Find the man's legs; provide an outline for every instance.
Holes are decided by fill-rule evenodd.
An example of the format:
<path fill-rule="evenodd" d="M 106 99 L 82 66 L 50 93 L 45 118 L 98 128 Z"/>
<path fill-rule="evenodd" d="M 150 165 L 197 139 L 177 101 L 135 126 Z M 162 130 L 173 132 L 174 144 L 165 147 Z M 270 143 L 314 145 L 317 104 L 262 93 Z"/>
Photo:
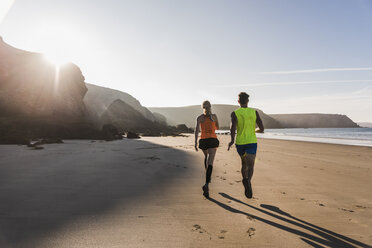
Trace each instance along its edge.
<path fill-rule="evenodd" d="M 245 194 L 247 198 L 252 198 L 253 194 L 251 184 L 251 180 L 253 176 L 255 159 L 256 155 L 257 154 L 250 154 L 244 153 L 241 157 L 242 163 L 242 167 L 241 171 L 243 179 L 242 182 L 245 188 Z"/>

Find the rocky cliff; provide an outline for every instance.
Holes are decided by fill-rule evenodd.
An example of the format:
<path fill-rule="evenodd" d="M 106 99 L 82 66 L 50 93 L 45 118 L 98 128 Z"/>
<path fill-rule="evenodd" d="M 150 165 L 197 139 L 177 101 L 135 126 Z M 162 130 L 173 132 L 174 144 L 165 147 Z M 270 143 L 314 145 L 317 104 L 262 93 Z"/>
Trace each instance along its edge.
<path fill-rule="evenodd" d="M 345 115 L 333 114 L 271 114 L 270 116 L 272 117 L 280 123 L 282 127 L 289 128 L 344 128 L 359 127 L 358 125 Z"/>
<path fill-rule="evenodd" d="M 18 135 L 34 137 L 46 135 L 56 135 L 61 138 L 68 137 L 79 137 L 84 134 L 85 130 L 90 129 L 89 123 L 86 119 L 86 110 L 83 99 L 87 91 L 82 73 L 78 67 L 71 63 L 58 67 L 45 60 L 42 54 L 25 51 L 10 46 L 0 39 L 0 137 L 3 143 L 8 139 L 11 134 L 14 136 Z"/>
<path fill-rule="evenodd" d="M 70 63 L 59 67 L 57 67 L 47 62 L 41 54 L 33 53 L 17 49 L 0 40 L 0 99 L 1 115 L 31 115 L 32 117 L 53 116 L 57 118 L 61 117 L 64 121 L 75 121 L 80 119 L 85 113 L 85 107 L 83 102 L 83 98 L 87 91 L 82 73 L 76 65 Z"/>
<path fill-rule="evenodd" d="M 122 132 L 138 132 L 151 134 L 157 133 L 170 130 L 166 126 L 158 122 L 152 121 L 146 118 L 138 111 L 130 105 L 123 101 L 119 99 L 117 99 L 109 105 L 107 109 L 102 113 L 100 120 L 102 126 L 107 125 L 112 125 Z"/>
<path fill-rule="evenodd" d="M 94 119 L 98 120 L 101 116 L 115 100 L 120 100 L 124 102 L 136 110 L 144 116 L 147 119 L 151 121 L 155 121 L 155 118 L 151 112 L 146 108 L 141 105 L 139 101 L 132 96 L 127 93 L 121 91 L 99 86 L 92 84 L 86 84 L 88 88 L 88 91 L 84 99 L 88 111 L 93 118 Z"/>

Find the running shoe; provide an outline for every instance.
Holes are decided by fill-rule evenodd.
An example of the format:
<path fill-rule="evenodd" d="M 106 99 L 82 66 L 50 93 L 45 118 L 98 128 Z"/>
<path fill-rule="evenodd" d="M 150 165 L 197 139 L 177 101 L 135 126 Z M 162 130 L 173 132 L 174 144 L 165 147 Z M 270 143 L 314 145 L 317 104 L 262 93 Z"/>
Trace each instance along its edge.
<path fill-rule="evenodd" d="M 209 188 L 207 184 L 205 184 L 202 188 L 203 192 L 203 196 L 206 196 L 204 197 L 209 198 Z"/>
<path fill-rule="evenodd" d="M 248 179 L 243 179 L 242 182 L 244 186 L 245 190 L 245 196 L 248 198 L 252 198 L 253 195 L 251 183 Z"/>

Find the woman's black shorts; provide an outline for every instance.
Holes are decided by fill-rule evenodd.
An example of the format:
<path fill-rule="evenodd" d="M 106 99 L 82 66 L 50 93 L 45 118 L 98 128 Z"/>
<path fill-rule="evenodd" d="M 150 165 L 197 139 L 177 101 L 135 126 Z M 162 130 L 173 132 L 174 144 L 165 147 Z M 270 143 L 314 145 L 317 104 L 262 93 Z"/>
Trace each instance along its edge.
<path fill-rule="evenodd" d="M 208 138 L 206 139 L 200 139 L 199 142 L 199 148 L 203 150 L 206 150 L 210 148 L 217 148 L 219 145 L 219 140 L 216 138 Z"/>

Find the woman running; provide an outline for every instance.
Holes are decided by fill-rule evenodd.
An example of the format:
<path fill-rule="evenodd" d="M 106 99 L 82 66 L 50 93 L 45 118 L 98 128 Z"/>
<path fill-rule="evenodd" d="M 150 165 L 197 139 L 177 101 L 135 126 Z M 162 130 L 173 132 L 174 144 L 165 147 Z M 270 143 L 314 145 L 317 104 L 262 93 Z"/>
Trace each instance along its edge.
<path fill-rule="evenodd" d="M 204 164 L 206 172 L 206 181 L 204 186 L 202 187 L 203 191 L 203 195 L 207 198 L 209 197 L 209 188 L 208 186 L 211 180 L 211 176 L 213 168 L 213 163 L 219 142 L 215 133 L 215 130 L 219 129 L 219 125 L 218 120 L 216 115 L 211 113 L 211 105 L 209 101 L 204 101 L 202 105 L 203 110 L 203 114 L 197 117 L 197 122 L 195 130 L 195 150 L 198 151 L 197 143 L 200 129 L 201 126 L 201 137 L 199 143 L 199 147 L 203 152 L 205 157 L 204 160 Z"/>

